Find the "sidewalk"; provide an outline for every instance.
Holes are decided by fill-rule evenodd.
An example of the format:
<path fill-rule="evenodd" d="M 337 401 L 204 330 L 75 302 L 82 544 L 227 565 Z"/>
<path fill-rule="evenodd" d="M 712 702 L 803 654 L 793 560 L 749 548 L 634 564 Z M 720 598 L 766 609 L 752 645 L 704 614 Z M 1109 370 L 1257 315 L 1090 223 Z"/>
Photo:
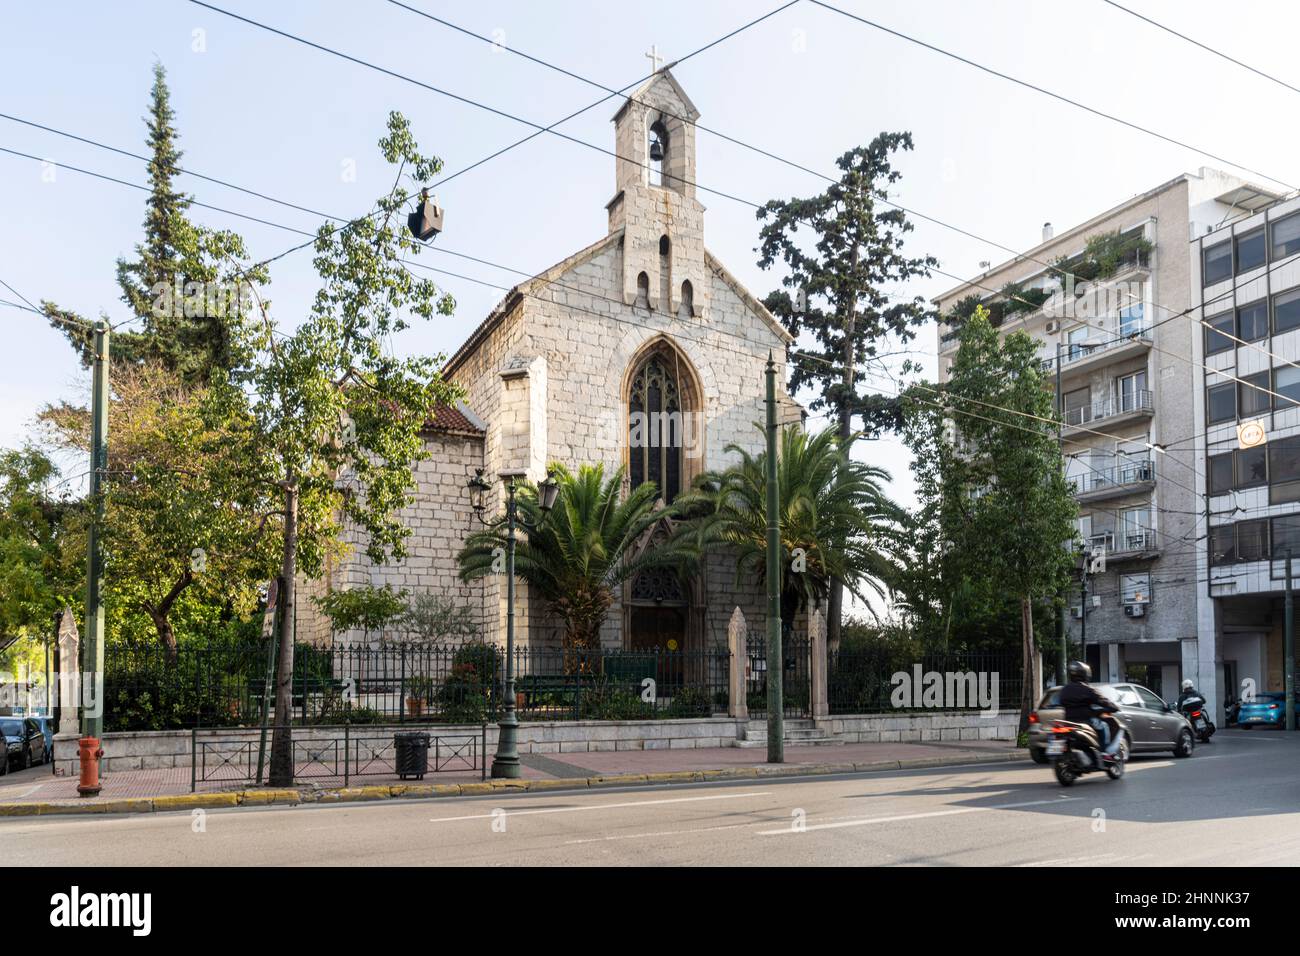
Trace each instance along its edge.
<path fill-rule="evenodd" d="M 829 747 L 787 746 L 784 765 L 768 765 L 764 749 L 716 748 L 588 752 L 521 755 L 522 773 L 520 781 L 482 781 L 479 770 L 429 773 L 423 781 L 403 781 L 388 773 L 353 775 L 345 786 L 342 776 L 301 777 L 292 790 L 275 790 L 210 780 L 192 795 L 190 767 L 117 772 L 102 778 L 103 791 L 94 798 L 78 798 L 76 775 L 52 775 L 47 766 L 0 778 L 0 816 L 70 813 L 143 812 L 188 808 L 476 794 L 499 789 L 554 789 L 763 776 L 836 773 L 1028 759 L 1026 752 L 1007 741 L 933 742 L 847 744 Z M 304 775 L 314 768 L 299 768 Z"/>

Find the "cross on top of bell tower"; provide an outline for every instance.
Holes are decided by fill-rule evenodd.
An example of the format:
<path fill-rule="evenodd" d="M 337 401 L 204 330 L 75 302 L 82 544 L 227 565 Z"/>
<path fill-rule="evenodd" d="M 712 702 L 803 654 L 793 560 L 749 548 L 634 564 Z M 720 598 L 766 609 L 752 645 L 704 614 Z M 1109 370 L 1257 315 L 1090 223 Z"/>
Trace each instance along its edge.
<path fill-rule="evenodd" d="M 652 65 L 652 72 L 657 73 L 660 69 L 665 58 L 658 53 L 657 44 L 652 44 L 651 50 L 643 55 L 651 61 Z"/>

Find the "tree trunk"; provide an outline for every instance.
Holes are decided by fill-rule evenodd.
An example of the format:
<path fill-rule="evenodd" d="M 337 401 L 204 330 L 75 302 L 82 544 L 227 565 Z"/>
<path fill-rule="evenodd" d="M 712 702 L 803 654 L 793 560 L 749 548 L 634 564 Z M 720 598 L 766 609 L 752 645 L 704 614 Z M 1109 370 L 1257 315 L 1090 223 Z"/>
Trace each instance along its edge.
<path fill-rule="evenodd" d="M 169 665 L 176 665 L 178 657 L 177 642 L 173 628 L 166 616 L 152 613 L 150 615 L 159 639 L 163 646 L 166 660 Z"/>
<path fill-rule="evenodd" d="M 1041 663 L 1036 651 L 1033 627 L 1033 610 L 1032 601 L 1029 596 L 1022 596 L 1021 601 L 1022 627 L 1022 674 L 1020 702 L 1019 732 L 1023 733 L 1028 731 L 1028 717 L 1039 697 L 1039 685 L 1041 681 Z"/>
<path fill-rule="evenodd" d="M 846 460 L 851 456 L 850 440 L 852 433 L 852 409 L 855 392 L 855 359 L 854 338 L 856 323 L 857 289 L 850 291 L 852 298 L 845 324 L 843 381 L 844 393 L 841 397 L 838 431 L 842 445 L 841 450 Z M 827 610 L 827 646 L 837 650 L 840 642 L 844 588 L 841 579 L 832 578 Z M 859 248 L 855 242 L 852 257 L 852 272 L 855 280 L 859 261 Z"/>
<path fill-rule="evenodd" d="M 159 639 L 164 648 L 165 657 L 169 665 L 174 665 L 178 658 L 178 649 L 174 629 L 170 623 L 169 614 L 176 601 L 183 592 L 193 582 L 193 572 L 187 569 L 174 584 L 168 593 L 156 605 L 149 601 L 143 601 L 140 605 L 150 618 L 154 626 Z"/>
<path fill-rule="evenodd" d="M 284 540 L 281 571 L 282 591 L 280 597 L 282 604 L 281 627 L 279 639 L 279 656 L 276 674 L 276 694 L 269 780 L 270 785 L 283 787 L 292 786 L 294 774 L 292 734 L 292 682 L 294 655 L 295 593 L 297 531 L 298 489 L 294 480 L 290 479 L 285 486 Z"/>

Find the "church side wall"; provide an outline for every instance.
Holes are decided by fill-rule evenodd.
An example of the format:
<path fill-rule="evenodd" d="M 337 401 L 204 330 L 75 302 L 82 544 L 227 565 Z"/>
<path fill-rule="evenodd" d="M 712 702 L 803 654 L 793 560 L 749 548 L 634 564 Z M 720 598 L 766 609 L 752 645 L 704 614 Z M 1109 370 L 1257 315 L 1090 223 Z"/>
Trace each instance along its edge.
<path fill-rule="evenodd" d="M 348 552 L 327 579 L 305 583 L 297 610 L 299 640 L 328 643 L 329 623 L 310 599 L 333 589 L 372 586 L 406 590 L 411 597 L 424 592 L 439 595 L 471 609 L 476 623 L 483 628 L 487 605 L 482 582 L 461 583 L 455 558 L 473 522 L 467 482 L 475 468 L 482 467 L 483 439 L 449 434 L 428 434 L 425 439 L 428 458 L 416 464 L 414 501 L 398 513 L 399 520 L 413 532 L 406 540 L 407 558 L 375 566 L 365 555 L 365 534 L 354 526 L 345 527 L 344 538 Z M 334 636 L 339 643 L 359 643 L 365 638 L 360 630 Z M 390 636 L 402 634 L 395 629 Z"/>

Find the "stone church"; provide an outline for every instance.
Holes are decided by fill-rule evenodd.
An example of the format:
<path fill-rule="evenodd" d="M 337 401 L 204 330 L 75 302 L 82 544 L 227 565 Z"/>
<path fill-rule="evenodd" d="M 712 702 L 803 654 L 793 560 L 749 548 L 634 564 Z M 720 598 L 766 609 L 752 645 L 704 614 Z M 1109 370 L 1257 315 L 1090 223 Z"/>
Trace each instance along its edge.
<path fill-rule="evenodd" d="M 756 454 L 763 449 L 764 369 L 770 352 L 778 360 L 779 419 L 798 423 L 802 412 L 786 393 L 785 347 L 792 337 L 705 247 L 705 209 L 696 191 L 696 108 L 668 69 L 661 69 L 632 94 L 614 116 L 615 192 L 607 202 L 608 234 L 539 275 L 514 287 L 451 357 L 443 372 L 466 390 L 459 407 L 441 409 L 426 428 L 428 459 L 418 463 L 416 499 L 402 517 L 412 532 L 405 561 L 372 565 L 359 547 L 299 593 L 372 585 L 439 594 L 471 608 L 486 640 L 504 643 L 506 603 L 502 576 L 464 584 L 457 577 L 456 554 L 476 524 L 466 483 L 481 468 L 498 506 L 504 499 L 500 472 L 522 468 L 536 482 L 554 461 L 575 470 L 582 464 L 604 463 L 607 474 L 624 467 L 627 487 L 653 480 L 668 502 L 702 471 L 724 468 L 737 458 L 724 450 L 733 442 Z M 737 582 L 734 562 L 719 554 L 688 581 L 661 572 L 629 582 L 610 611 L 601 640 L 609 647 L 687 649 L 726 646 L 728 620 L 738 606 L 754 627 L 762 628 L 765 598 L 754 581 Z M 518 582 L 516 640 L 525 645 L 559 647 L 561 630 L 540 602 L 530 602 L 526 584 Z M 334 635 L 311 600 L 299 599 L 299 640 L 354 642 L 361 634 Z M 680 413 L 681 439 L 669 447 L 643 438 L 645 420 L 655 413 Z"/>

